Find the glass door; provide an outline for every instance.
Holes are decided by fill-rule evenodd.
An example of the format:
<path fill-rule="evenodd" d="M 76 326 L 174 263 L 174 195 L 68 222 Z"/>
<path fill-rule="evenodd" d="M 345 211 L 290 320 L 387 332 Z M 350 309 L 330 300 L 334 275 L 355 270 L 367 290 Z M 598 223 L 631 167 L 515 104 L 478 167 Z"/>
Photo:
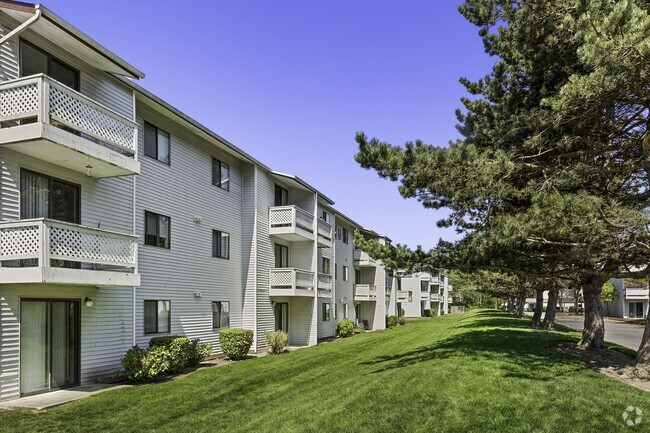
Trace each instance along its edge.
<path fill-rule="evenodd" d="M 288 303 L 276 303 L 274 308 L 275 318 L 275 331 L 282 330 L 288 334 L 289 330 L 288 325 Z"/>
<path fill-rule="evenodd" d="M 20 381 L 21 395 L 25 395 L 74 386 L 79 383 L 79 346 L 80 338 L 79 301 L 59 300 L 22 300 L 21 304 L 20 363 Z"/>

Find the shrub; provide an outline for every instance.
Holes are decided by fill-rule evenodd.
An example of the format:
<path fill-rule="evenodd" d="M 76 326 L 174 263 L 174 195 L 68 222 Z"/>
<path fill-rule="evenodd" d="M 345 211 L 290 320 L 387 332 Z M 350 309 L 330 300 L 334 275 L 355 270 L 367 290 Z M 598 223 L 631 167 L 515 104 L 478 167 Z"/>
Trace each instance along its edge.
<path fill-rule="evenodd" d="M 339 321 L 336 328 L 336 334 L 340 337 L 347 337 L 351 336 L 354 332 L 355 323 L 351 320 L 346 319 Z"/>
<path fill-rule="evenodd" d="M 424 312 L 425 317 L 434 317 L 436 314 L 436 309 L 432 308 L 428 308 L 430 309 L 425 309 Z"/>
<path fill-rule="evenodd" d="M 186 338 L 180 336 L 174 335 L 170 335 L 168 336 L 159 336 L 151 338 L 149 342 L 149 348 L 160 347 L 160 346 L 168 348 L 175 339 L 180 338 Z"/>
<path fill-rule="evenodd" d="M 286 351 L 288 347 L 288 334 L 281 330 L 271 332 L 273 331 L 266 331 L 264 332 L 267 342 L 269 346 L 269 352 L 274 354 L 278 354 L 282 353 Z"/>
<path fill-rule="evenodd" d="M 399 325 L 404 325 L 406 324 L 406 320 L 404 316 L 401 316 L 397 318 L 397 321 Z"/>
<path fill-rule="evenodd" d="M 356 334 L 361 333 L 365 331 L 365 327 L 363 323 L 358 323 L 358 322 L 354 324 L 354 328 L 353 332 Z"/>
<path fill-rule="evenodd" d="M 398 316 L 400 317 L 404 317 L 405 315 L 405 311 L 404 309 L 400 307 L 398 312 Z"/>
<path fill-rule="evenodd" d="M 122 369 L 117 374 L 124 375 L 130 382 L 135 382 L 151 380 L 169 369 L 169 364 L 165 349 L 160 347 L 156 347 L 146 350 L 136 345 L 127 351 L 124 357 L 121 361 Z"/>
<path fill-rule="evenodd" d="M 575 306 L 570 306 L 568 310 L 569 313 L 575 313 L 576 311 L 576 310 Z"/>
<path fill-rule="evenodd" d="M 190 344 L 188 356 L 187 365 L 192 367 L 196 367 L 209 356 L 212 354 L 212 345 L 209 343 L 201 343 L 198 338 L 190 341 Z"/>
<path fill-rule="evenodd" d="M 393 316 L 388 316 L 386 321 L 386 325 L 388 328 L 392 328 L 398 325 L 398 320 L 397 316 L 391 315 Z"/>
<path fill-rule="evenodd" d="M 220 347 L 223 352 L 229 359 L 236 360 L 244 359 L 246 356 L 253 342 L 253 331 L 244 329 L 230 328 L 230 329 L 221 329 L 219 336 Z"/>

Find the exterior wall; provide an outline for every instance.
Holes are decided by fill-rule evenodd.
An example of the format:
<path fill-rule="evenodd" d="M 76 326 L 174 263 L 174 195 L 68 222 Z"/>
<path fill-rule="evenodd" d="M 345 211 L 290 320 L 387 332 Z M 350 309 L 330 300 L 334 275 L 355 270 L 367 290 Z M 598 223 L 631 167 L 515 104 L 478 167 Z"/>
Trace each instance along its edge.
<path fill-rule="evenodd" d="M 81 340 L 80 345 L 80 376 L 81 384 L 90 383 L 100 377 L 108 377 L 120 367 L 120 359 L 133 343 L 133 319 L 132 288 L 122 288 L 66 287 L 46 285 L 0 285 L 0 308 L 2 323 L 0 330 L 0 394 L 0 400 L 15 398 L 19 397 L 20 351 L 20 299 L 78 299 L 80 303 Z M 82 301 L 89 296 L 94 302 L 93 307 L 87 308 Z"/>
<path fill-rule="evenodd" d="M 337 307 L 341 313 L 341 319 L 343 316 L 344 304 L 348 304 L 348 319 L 357 321 L 354 304 L 354 270 L 354 248 L 353 241 L 354 227 L 349 224 L 340 217 L 335 220 L 334 246 L 335 244 L 335 259 L 332 265 L 336 267 L 336 276 L 335 280 L 336 292 L 336 301 Z M 342 237 L 338 237 L 338 231 L 344 228 L 348 229 L 348 244 L 344 243 Z M 348 281 L 343 281 L 343 266 L 347 266 L 349 270 L 349 276 Z"/>
<path fill-rule="evenodd" d="M 104 105 L 133 120 L 133 93 L 131 89 L 105 72 L 97 70 L 80 59 L 29 29 L 19 36 L 62 60 L 80 72 L 80 92 L 99 103 Z M 19 58 L 18 54 L 19 38 L 14 37 L 0 48 L 0 82 L 19 77 Z M 0 36 L 15 28 L 17 24 L 3 14 L 0 18 Z"/>
<path fill-rule="evenodd" d="M 429 274 L 417 273 L 417 274 L 402 277 L 402 290 L 410 292 L 410 301 L 408 300 L 402 303 L 402 307 L 405 311 L 405 317 L 422 317 L 421 306 L 421 289 L 420 282 L 423 276 L 429 278 Z M 426 308 L 430 308 L 431 303 L 428 299 Z"/>
<path fill-rule="evenodd" d="M 242 163 L 192 134 L 178 123 L 140 104 L 138 108 L 138 123 L 140 127 L 139 151 L 141 164 L 141 174 L 137 180 L 136 223 L 137 233 L 140 237 L 139 262 L 142 284 L 137 290 L 136 309 L 136 343 L 146 347 L 150 338 L 161 334 L 144 335 L 144 300 L 171 300 L 171 335 L 178 334 L 212 343 L 215 352 L 219 352 L 218 331 L 212 329 L 212 301 L 230 301 L 230 327 L 242 327 L 243 244 L 242 207 Z M 143 126 L 145 120 L 171 134 L 171 164 L 167 165 L 144 155 Z M 144 220 L 145 210 L 168 216 L 171 224 L 170 249 L 144 245 Z M 212 258 L 212 230 L 220 230 L 230 233 L 230 259 Z M 230 165 L 230 187 L 228 192 L 212 184 L 212 157 Z M 200 292 L 203 296 L 195 297 L 194 292 Z M 200 218 L 200 222 L 195 222 L 195 217 Z"/>
<path fill-rule="evenodd" d="M 336 326 L 339 320 L 341 320 L 342 308 L 337 300 L 339 296 L 335 279 L 334 278 L 334 268 L 336 260 L 335 255 L 335 243 L 333 239 L 333 244 L 331 248 L 318 248 L 317 255 L 317 268 L 319 273 L 325 273 L 323 267 L 323 258 L 329 259 L 330 263 L 330 269 L 329 274 L 332 279 L 332 287 L 331 298 L 319 297 L 318 304 L 318 339 L 335 336 L 336 330 Z M 330 303 L 330 321 L 323 321 L 322 314 L 322 303 Z M 334 215 L 330 211 L 319 206 L 318 208 L 317 217 L 320 217 L 322 211 L 324 210 L 330 214 L 330 222 L 333 222 Z"/>

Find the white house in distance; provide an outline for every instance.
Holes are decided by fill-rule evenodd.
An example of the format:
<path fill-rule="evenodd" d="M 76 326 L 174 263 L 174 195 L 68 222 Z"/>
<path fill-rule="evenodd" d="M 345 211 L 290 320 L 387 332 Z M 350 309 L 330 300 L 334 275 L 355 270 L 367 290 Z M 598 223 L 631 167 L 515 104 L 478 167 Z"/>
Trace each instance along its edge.
<path fill-rule="evenodd" d="M 650 295 L 648 287 L 648 283 L 644 280 L 634 279 L 619 279 L 609 280 L 615 285 L 617 292 L 617 296 L 613 301 L 606 303 L 605 307 L 610 309 L 605 313 L 612 317 L 633 318 L 646 318 L 648 314 Z"/>
<path fill-rule="evenodd" d="M 435 275 L 428 272 L 419 272 L 403 276 L 398 280 L 399 287 L 397 292 L 398 312 L 401 307 L 404 311 L 405 317 L 425 317 L 425 310 L 433 308 L 438 316 L 449 312 L 449 304 L 451 301 L 451 292 L 453 288 L 450 284 L 448 276 L 439 272 Z"/>
<path fill-rule="evenodd" d="M 135 83 L 145 74 L 41 5 L 0 0 L 0 274 L 0 400 L 83 384 L 111 375 L 120 365 L 120 359 L 134 343 L 145 347 L 153 336 L 182 335 L 212 343 L 215 353 L 219 353 L 218 336 L 223 327 L 241 327 L 254 331 L 253 351 L 266 349 L 265 330 L 286 330 L 292 346 L 309 346 L 334 335 L 337 321 L 344 318 L 362 322 L 370 329 L 384 329 L 386 316 L 397 314 L 398 303 L 408 304 L 403 296 L 410 280 L 401 283 L 364 252 L 353 247 L 354 231 L 388 244 L 390 239 L 363 227 L 335 209 L 333 200 L 295 175 L 277 172 Z M 426 299 L 446 311 L 446 302 L 447 284 L 440 276 L 430 276 Z M 419 316 L 423 291 L 420 281 L 414 285 L 415 316 Z"/>

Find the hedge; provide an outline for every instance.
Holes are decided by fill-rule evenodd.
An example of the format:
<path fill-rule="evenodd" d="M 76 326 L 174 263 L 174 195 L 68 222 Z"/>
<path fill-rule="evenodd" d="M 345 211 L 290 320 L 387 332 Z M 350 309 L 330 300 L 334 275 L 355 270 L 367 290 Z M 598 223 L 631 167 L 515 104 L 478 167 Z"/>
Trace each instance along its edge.
<path fill-rule="evenodd" d="M 223 352 L 229 359 L 236 360 L 244 359 L 247 355 L 253 342 L 253 331 L 251 330 L 232 328 L 227 329 L 222 329 L 219 334 L 220 347 Z"/>

